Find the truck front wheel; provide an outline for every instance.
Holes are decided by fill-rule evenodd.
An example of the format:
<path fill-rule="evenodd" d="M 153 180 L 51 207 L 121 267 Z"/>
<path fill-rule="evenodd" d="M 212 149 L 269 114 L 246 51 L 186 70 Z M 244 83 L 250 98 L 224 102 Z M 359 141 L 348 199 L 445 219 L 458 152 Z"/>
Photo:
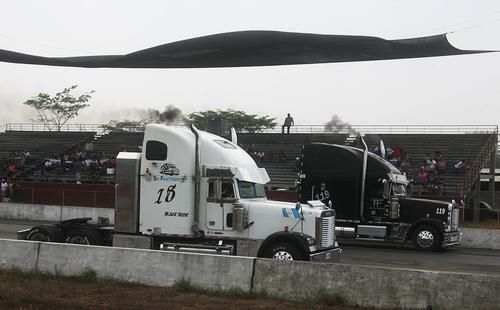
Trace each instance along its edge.
<path fill-rule="evenodd" d="M 304 255 L 297 247 L 292 244 L 288 243 L 279 243 L 272 245 L 265 251 L 263 257 L 268 258 L 275 259 L 281 261 L 306 260 Z"/>
<path fill-rule="evenodd" d="M 417 227 L 414 231 L 412 235 L 412 241 L 415 247 L 420 250 L 429 251 L 436 250 L 441 247 L 441 236 L 436 228 L 432 226 L 428 225 L 422 225 Z"/>

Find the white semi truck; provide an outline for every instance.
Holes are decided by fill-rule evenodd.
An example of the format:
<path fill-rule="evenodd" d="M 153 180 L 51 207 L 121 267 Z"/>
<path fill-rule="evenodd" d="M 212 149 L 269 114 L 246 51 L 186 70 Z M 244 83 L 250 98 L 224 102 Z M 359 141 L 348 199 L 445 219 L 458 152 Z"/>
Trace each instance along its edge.
<path fill-rule="evenodd" d="M 142 153 L 120 152 L 117 157 L 116 176 L 116 203 L 114 228 L 88 224 L 89 218 L 68 220 L 52 225 L 44 225 L 18 232 L 19 239 L 128 247 L 177 251 L 185 251 L 272 258 L 282 260 L 333 261 L 341 251 L 337 244 L 335 236 L 335 212 L 319 201 L 312 201 L 302 204 L 266 200 L 264 185 L 270 179 L 265 169 L 257 167 L 253 159 L 235 143 L 215 135 L 198 130 L 194 127 L 168 126 L 153 124 L 146 127 Z"/>

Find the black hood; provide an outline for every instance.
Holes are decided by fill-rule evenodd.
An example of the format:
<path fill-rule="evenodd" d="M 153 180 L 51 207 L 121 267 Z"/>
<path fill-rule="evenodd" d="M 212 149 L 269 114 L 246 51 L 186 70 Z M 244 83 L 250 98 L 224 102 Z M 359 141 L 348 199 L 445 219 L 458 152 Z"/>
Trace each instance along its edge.
<path fill-rule="evenodd" d="M 441 201 L 437 200 L 423 199 L 417 198 L 405 197 L 400 199 L 400 202 L 401 206 L 409 206 L 419 208 L 417 207 L 422 207 L 426 206 L 426 207 L 430 206 L 435 207 L 442 207 L 447 208 L 450 203 L 450 202 Z"/>

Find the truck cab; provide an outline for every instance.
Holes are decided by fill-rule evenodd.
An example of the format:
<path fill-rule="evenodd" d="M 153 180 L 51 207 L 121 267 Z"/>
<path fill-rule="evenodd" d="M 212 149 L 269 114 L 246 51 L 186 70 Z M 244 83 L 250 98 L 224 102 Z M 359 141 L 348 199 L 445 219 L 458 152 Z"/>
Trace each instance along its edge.
<path fill-rule="evenodd" d="M 404 242 L 410 239 L 416 248 L 422 250 L 434 250 L 459 243 L 461 239 L 461 233 L 458 227 L 459 210 L 455 203 L 424 199 L 419 199 L 408 197 L 407 186 L 408 182 L 405 176 L 389 162 L 378 156 L 365 150 L 349 146 L 320 143 L 312 143 L 303 147 L 301 159 L 300 185 L 299 189 L 300 201 L 304 201 L 318 195 L 319 188 L 325 188 L 328 192 L 329 199 L 332 206 L 336 211 L 337 237 L 392 242 Z"/>

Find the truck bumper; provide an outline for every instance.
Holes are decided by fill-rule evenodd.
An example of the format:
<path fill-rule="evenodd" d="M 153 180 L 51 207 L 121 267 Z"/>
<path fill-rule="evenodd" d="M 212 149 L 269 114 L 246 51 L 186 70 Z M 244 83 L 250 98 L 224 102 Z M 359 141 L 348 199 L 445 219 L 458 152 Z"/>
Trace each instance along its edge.
<path fill-rule="evenodd" d="M 449 246 L 454 245 L 460 244 L 462 237 L 462 232 L 458 231 L 454 231 L 456 232 L 445 232 L 443 236 L 444 239 L 443 240 L 442 246 L 445 247 Z"/>
<path fill-rule="evenodd" d="M 325 249 L 310 253 L 310 261 L 317 262 L 329 263 L 338 262 L 342 249 L 338 247 L 333 247 L 331 248 Z"/>

